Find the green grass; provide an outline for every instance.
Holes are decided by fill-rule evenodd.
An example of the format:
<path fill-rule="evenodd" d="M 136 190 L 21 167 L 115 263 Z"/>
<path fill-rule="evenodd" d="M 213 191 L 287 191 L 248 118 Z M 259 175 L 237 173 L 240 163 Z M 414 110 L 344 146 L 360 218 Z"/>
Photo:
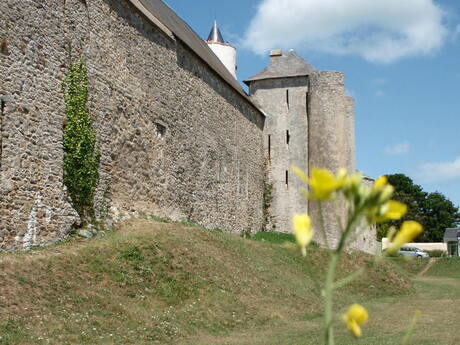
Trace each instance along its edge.
<path fill-rule="evenodd" d="M 310 247 L 305 259 L 297 251 L 290 235 L 272 234 L 269 241 L 254 241 L 217 231 L 204 229 L 194 224 L 187 225 L 146 220 L 135 220 L 99 239 L 87 240 L 75 238 L 62 244 L 24 253 L 0 253 L 0 344 L 139 344 L 185 344 L 196 340 L 201 345 L 214 343 L 239 334 L 258 334 L 254 330 L 283 329 L 284 334 L 290 334 L 292 325 L 313 323 L 318 331 L 322 313 L 321 285 L 316 282 L 323 280 L 329 255 L 327 250 Z M 368 301 L 379 297 L 398 296 L 410 296 L 415 290 L 411 282 L 386 262 L 372 267 L 370 256 L 355 251 L 344 255 L 338 271 L 340 279 L 363 265 L 369 266 L 368 273 L 337 293 L 337 307 L 342 308 L 356 301 Z M 298 334 L 294 326 L 292 339 L 298 339 Z M 276 244 L 286 242 L 291 245 Z"/>
<path fill-rule="evenodd" d="M 444 277 L 456 278 L 460 278 L 460 258 L 437 258 L 436 261 L 431 268 L 427 271 L 425 275 L 429 276 Z"/>
<path fill-rule="evenodd" d="M 282 244 L 286 242 L 291 243 L 295 243 L 295 238 L 293 234 L 289 234 L 272 232 L 257 232 L 252 238 L 253 240 L 258 241 L 271 243 L 278 244 Z"/>
<path fill-rule="evenodd" d="M 416 325 L 410 344 L 435 345 L 450 345 L 458 343 L 459 338 L 455 327 L 460 314 L 456 306 L 460 301 L 460 279 L 432 277 L 420 277 L 415 280 L 417 292 L 411 295 L 401 296 L 393 296 L 360 301 L 366 308 L 370 314 L 369 322 L 363 326 L 363 336 L 359 339 L 353 339 L 339 320 L 336 321 L 335 336 L 336 344 L 341 345 L 361 344 L 366 345 L 391 345 L 400 344 L 414 315 L 417 310 L 421 311 L 421 316 Z M 214 345 L 315 345 L 322 344 L 322 319 L 320 314 L 311 314 L 311 317 L 307 318 L 302 322 L 291 322 L 288 326 L 284 325 L 272 327 L 258 328 L 218 337 L 203 337 L 183 343 L 189 345 L 201 345 L 205 344 Z M 339 315 L 346 310 L 341 309 Z"/>
<path fill-rule="evenodd" d="M 269 232 L 261 231 L 252 236 L 251 239 L 257 241 L 270 243 L 275 244 L 283 244 L 290 243 L 294 244 L 296 243 L 295 238 L 296 237 L 292 234 L 273 232 Z M 310 247 L 319 248 L 319 246 L 316 242 L 312 241 L 310 245 Z"/>
<path fill-rule="evenodd" d="M 421 272 L 428 263 L 430 258 L 416 258 L 408 256 L 401 256 L 397 257 L 390 257 L 386 259 L 400 269 L 401 273 L 407 275 L 412 276 L 416 275 Z"/>
<path fill-rule="evenodd" d="M 25 333 L 23 332 L 21 328 L 15 321 L 10 319 L 5 319 L 0 325 L 0 345 L 9 345 L 16 344 L 26 339 Z"/>

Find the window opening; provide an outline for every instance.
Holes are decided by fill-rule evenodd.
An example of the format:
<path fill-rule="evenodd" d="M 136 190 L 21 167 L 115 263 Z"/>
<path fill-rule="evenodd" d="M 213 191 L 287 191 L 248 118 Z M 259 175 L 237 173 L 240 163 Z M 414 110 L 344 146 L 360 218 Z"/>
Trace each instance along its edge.
<path fill-rule="evenodd" d="M 287 88 L 286 93 L 286 101 L 288 109 L 289 109 L 289 104 L 290 106 L 289 101 L 289 91 Z"/>
<path fill-rule="evenodd" d="M 268 134 L 268 158 L 270 161 L 271 157 L 271 136 L 272 135 Z"/>
<path fill-rule="evenodd" d="M 289 183 L 289 177 L 288 170 L 286 170 L 285 173 L 285 183 L 287 187 Z"/>
<path fill-rule="evenodd" d="M 286 130 L 286 144 L 289 145 L 290 141 L 290 135 L 289 130 Z"/>
<path fill-rule="evenodd" d="M 305 108 L 306 112 L 306 113 L 308 117 L 309 109 L 309 94 L 310 93 L 306 92 L 306 110 Z"/>

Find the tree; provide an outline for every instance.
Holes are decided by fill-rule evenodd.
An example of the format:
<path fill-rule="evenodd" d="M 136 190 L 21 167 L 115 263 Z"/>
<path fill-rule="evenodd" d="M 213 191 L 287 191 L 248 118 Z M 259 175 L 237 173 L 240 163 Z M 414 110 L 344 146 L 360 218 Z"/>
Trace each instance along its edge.
<path fill-rule="evenodd" d="M 404 220 L 413 220 L 417 221 L 423 225 L 424 231 L 417 240 L 421 242 L 442 242 L 445 228 L 449 227 L 453 227 L 460 218 L 459 209 L 449 200 L 442 194 L 438 192 L 430 193 L 423 191 L 422 187 L 413 183 L 412 179 L 403 174 L 393 174 L 387 175 L 388 181 L 395 189 L 393 199 L 408 205 L 408 210 L 405 216 L 400 220 L 378 226 L 378 239 L 385 237 L 390 226 L 394 226 L 398 229 Z"/>
<path fill-rule="evenodd" d="M 442 194 L 438 192 L 430 193 L 425 200 L 423 207 L 424 217 L 424 226 L 427 231 L 421 235 L 423 242 L 438 242 L 443 241 L 443 236 L 445 228 L 454 227 L 459 217 L 459 209 L 453 205 L 454 204 Z"/>

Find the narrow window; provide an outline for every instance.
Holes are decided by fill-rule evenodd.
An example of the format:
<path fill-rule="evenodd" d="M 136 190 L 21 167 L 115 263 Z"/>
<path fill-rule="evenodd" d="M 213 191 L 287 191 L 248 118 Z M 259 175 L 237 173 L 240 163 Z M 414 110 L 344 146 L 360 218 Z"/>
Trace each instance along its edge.
<path fill-rule="evenodd" d="M 285 172 L 285 183 L 287 187 L 289 183 L 289 178 L 288 171 L 287 169 Z"/>
<path fill-rule="evenodd" d="M 306 111 L 308 117 L 309 109 L 309 94 L 307 91 L 306 96 Z"/>
<path fill-rule="evenodd" d="M 271 136 L 272 135 L 268 134 L 268 159 L 271 160 Z"/>
<path fill-rule="evenodd" d="M 286 101 L 288 109 L 289 109 L 289 91 L 287 88 L 286 93 Z"/>
<path fill-rule="evenodd" d="M 289 130 L 286 130 L 286 144 L 289 145 L 290 141 L 290 135 Z"/>

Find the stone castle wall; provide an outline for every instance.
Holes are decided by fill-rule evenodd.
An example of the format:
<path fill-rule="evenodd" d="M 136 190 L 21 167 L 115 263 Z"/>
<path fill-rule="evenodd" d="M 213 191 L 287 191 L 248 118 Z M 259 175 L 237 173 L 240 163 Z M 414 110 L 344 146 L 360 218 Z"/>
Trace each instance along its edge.
<path fill-rule="evenodd" d="M 153 25 L 124 0 L 87 1 L 69 0 L 30 1 L 8 0 L 0 2 L 0 36 L 2 47 L 0 55 L 1 144 L 0 159 L 0 249 L 15 249 L 48 243 L 62 239 L 79 219 L 69 202 L 62 179 L 64 104 L 61 82 L 69 63 L 68 47 L 71 43 L 73 57 L 84 56 L 89 70 L 89 110 L 93 117 L 101 152 L 100 181 L 96 197 L 96 212 L 102 220 L 122 215 L 149 213 L 176 219 L 186 218 L 212 228 L 220 228 L 227 231 L 260 230 L 263 225 L 263 195 L 264 161 L 262 128 L 265 118 L 256 108 L 225 82 L 186 46 Z"/>

